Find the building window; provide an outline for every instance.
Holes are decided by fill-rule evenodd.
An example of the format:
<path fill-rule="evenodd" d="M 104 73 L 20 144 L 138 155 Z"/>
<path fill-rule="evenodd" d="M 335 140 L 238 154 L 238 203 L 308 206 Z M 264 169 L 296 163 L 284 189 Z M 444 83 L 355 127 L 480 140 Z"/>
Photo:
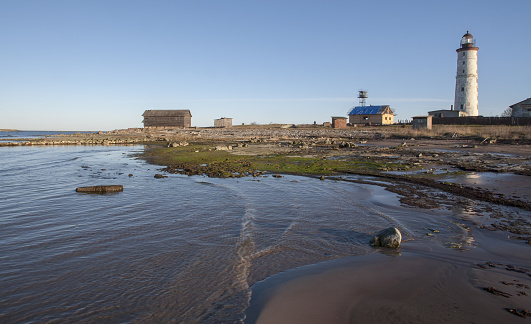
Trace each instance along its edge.
<path fill-rule="evenodd" d="M 464 109 L 464 105 L 462 104 L 461 103 L 460 109 L 463 110 Z"/>
<path fill-rule="evenodd" d="M 464 92 L 464 87 L 461 87 L 461 92 Z"/>

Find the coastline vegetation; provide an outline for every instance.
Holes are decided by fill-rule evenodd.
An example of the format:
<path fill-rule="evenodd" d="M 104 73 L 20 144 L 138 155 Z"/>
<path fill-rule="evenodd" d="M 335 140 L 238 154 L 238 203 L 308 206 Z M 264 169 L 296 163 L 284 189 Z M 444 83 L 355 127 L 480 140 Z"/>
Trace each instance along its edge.
<path fill-rule="evenodd" d="M 325 175 L 334 175 L 355 170 L 364 172 L 402 171 L 412 169 L 408 164 L 377 161 L 342 158 L 328 158 L 321 154 L 314 154 L 306 156 L 286 154 L 244 155 L 215 150 L 209 145 L 193 145 L 182 148 L 154 147 L 148 149 L 140 156 L 150 163 L 168 167 L 163 171 L 192 175 L 203 174 L 214 177 L 239 177 L 247 175 L 254 175 L 258 172 L 262 172 L 320 176 Z"/>

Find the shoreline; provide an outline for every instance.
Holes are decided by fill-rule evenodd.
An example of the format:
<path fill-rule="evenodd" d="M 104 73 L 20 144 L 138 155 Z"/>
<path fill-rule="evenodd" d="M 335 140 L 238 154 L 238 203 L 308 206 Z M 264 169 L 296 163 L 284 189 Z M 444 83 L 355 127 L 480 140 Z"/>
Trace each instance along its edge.
<path fill-rule="evenodd" d="M 146 149 L 136 157 L 163 168 L 163 172 L 190 175 L 204 175 L 221 178 L 251 176 L 258 179 L 264 176 L 288 174 L 334 179 L 341 179 L 343 175 L 356 175 L 374 177 L 391 183 L 383 186 L 401 196 L 401 202 L 407 205 L 424 208 L 436 208 L 440 203 L 440 199 L 424 194 L 422 188 L 433 188 L 455 196 L 531 210 L 531 195 L 515 194 L 511 187 L 503 183 L 497 186 L 484 181 L 465 181 L 470 174 L 476 177 L 487 172 L 495 174 L 515 174 L 515 180 L 524 183 L 531 174 L 531 144 L 504 144 L 502 140 L 487 141 L 476 138 L 455 138 L 455 134 L 428 138 L 421 132 L 419 138 L 394 138 L 389 134 L 382 132 L 388 127 L 352 127 L 345 129 L 336 129 L 320 127 L 251 126 L 227 128 L 144 129 L 138 128 L 108 132 L 67 134 L 55 135 L 14 144 L 23 146 L 44 145 L 48 146 L 65 145 L 145 145 Z M 531 229 L 521 230 L 521 224 L 505 225 L 496 224 L 491 229 L 502 228 L 521 236 L 531 245 Z M 404 129 L 394 127 L 397 137 Z M 12 143 L 0 143 L 1 147 Z M 524 192 L 531 192 L 530 187 Z"/>

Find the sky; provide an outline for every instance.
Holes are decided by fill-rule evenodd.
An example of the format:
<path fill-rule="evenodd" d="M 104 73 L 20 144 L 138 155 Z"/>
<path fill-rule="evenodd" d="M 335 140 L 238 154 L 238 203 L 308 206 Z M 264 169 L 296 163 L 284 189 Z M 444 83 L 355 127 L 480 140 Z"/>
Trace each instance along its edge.
<path fill-rule="evenodd" d="M 191 109 L 193 126 L 213 126 L 214 118 L 233 117 L 233 124 L 306 123 L 330 121 L 332 116 L 346 116 L 350 108 L 359 105 L 358 90 L 367 90 L 367 105 L 390 105 L 397 115 L 394 120 L 403 120 L 439 109 L 450 109 L 454 98 L 457 52 L 461 37 L 469 30 L 478 45 L 479 115 L 498 116 L 510 105 L 531 97 L 531 0 L 364 1 L 330 0 L 174 0 L 170 1 L 102 0 L 79 1 L 63 0 L 0 0 L 0 129 L 95 131 L 142 127 L 142 113 L 147 109 Z"/>

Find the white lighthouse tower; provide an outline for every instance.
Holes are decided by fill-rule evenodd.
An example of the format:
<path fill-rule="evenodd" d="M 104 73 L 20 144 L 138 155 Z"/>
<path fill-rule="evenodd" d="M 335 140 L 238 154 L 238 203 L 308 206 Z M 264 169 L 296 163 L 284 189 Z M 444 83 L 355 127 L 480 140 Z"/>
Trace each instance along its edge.
<path fill-rule="evenodd" d="M 460 48 L 456 50 L 458 54 L 457 65 L 456 83 L 454 105 L 454 109 L 457 111 L 463 111 L 469 116 L 478 116 L 478 85 L 477 62 L 477 57 L 478 47 L 475 47 L 473 36 L 468 31 L 462 38 L 460 44 Z"/>

